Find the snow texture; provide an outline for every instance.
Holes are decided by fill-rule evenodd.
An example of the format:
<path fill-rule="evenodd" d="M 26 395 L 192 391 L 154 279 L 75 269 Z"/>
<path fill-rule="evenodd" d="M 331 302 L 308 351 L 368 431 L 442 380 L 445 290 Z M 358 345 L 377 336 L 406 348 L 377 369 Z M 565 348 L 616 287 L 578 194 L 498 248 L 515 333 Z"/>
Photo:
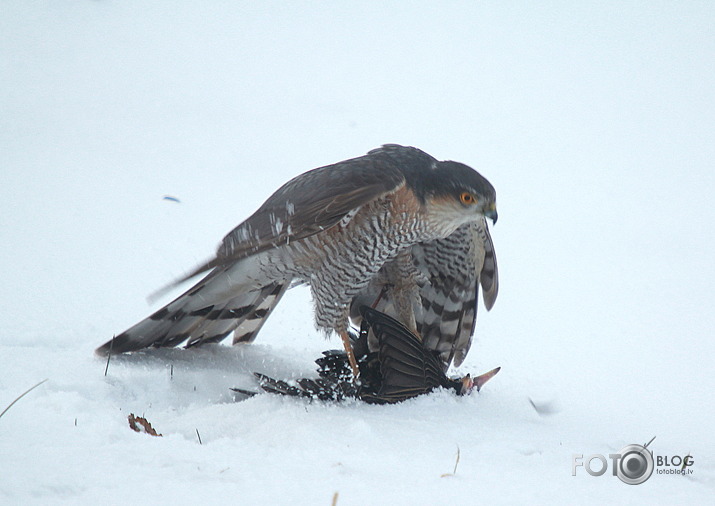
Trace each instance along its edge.
<path fill-rule="evenodd" d="M 715 493 L 714 389 L 714 245 L 715 5 L 711 2 L 188 2 L 44 1 L 4 0 L 0 14 L 0 411 L 34 383 L 48 379 L 0 417 L 0 504 L 330 504 L 337 492 L 337 504 L 710 504 Z M 481 393 L 459 399 L 445 390 L 397 405 L 334 404 L 262 395 L 237 403 L 229 387 L 254 389 L 253 370 L 284 378 L 312 374 L 320 350 L 341 347 L 336 338 L 327 343 L 312 325 L 309 291 L 291 289 L 253 345 L 151 351 L 112 359 L 108 371 L 92 349 L 168 302 L 168 296 L 148 307 L 145 296 L 210 257 L 221 237 L 249 215 L 282 183 L 306 170 L 362 154 L 386 142 L 414 145 L 441 159 L 455 159 L 479 169 L 497 187 L 500 219 L 493 231 L 501 278 L 500 296 L 490 314 L 480 308 L 475 345 L 457 375 L 503 368 Z M 608 454 L 655 437 L 655 455 L 693 455 L 692 476 L 654 475 L 642 485 L 628 486 L 613 476 L 571 472 L 572 454 Z M 146 417 L 163 438 L 131 431 L 126 421 L 129 413 Z"/>

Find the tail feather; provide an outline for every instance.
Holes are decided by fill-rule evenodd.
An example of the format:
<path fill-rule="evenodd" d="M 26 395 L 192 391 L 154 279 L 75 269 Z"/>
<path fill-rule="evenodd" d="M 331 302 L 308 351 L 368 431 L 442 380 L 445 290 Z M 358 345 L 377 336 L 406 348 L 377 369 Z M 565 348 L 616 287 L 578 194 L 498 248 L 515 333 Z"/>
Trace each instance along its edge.
<path fill-rule="evenodd" d="M 196 328 L 191 332 L 192 338 L 187 341 L 186 347 L 190 347 L 203 344 L 220 342 L 228 336 L 231 332 L 235 332 L 232 344 L 252 342 L 272 311 L 278 303 L 289 286 L 287 282 L 275 282 L 264 287 L 259 291 L 251 292 L 232 299 L 217 319 L 212 320 L 206 319 Z"/>
<path fill-rule="evenodd" d="M 230 286 L 215 286 L 226 283 L 227 276 L 216 276 L 212 273 L 194 287 L 155 313 L 99 347 L 96 352 L 101 355 L 134 351 L 150 347 L 174 347 L 186 342 L 187 347 L 221 341 L 237 328 L 250 329 L 250 340 L 254 339 L 258 331 L 289 285 L 289 281 L 283 282 L 274 282 L 258 289 L 240 293 L 232 292 L 233 297 L 207 297 L 207 294 L 214 295 L 231 293 Z"/>
<path fill-rule="evenodd" d="M 436 351 L 440 354 L 445 372 L 453 360 L 456 367 L 461 364 L 471 345 L 476 319 L 477 305 L 476 301 L 478 294 L 476 287 L 467 287 L 461 286 L 461 281 L 451 283 L 444 283 L 438 286 L 430 285 L 423 287 L 423 297 L 422 320 L 418 326 L 419 331 L 423 338 L 424 345 L 428 348 Z"/>
<path fill-rule="evenodd" d="M 274 283 L 263 288 L 260 295 L 254 302 L 255 309 L 243 319 L 239 321 L 234 333 L 233 344 L 244 343 L 249 343 L 253 341 L 271 313 L 287 290 L 290 286 L 290 282 L 282 282 L 280 283 Z"/>

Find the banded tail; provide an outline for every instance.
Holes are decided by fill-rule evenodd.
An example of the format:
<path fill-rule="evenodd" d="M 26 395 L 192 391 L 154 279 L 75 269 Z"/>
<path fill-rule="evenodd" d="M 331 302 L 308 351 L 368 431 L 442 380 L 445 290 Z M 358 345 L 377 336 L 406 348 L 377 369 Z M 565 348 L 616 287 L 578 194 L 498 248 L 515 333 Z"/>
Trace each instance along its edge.
<path fill-rule="evenodd" d="M 214 276 L 210 274 L 196 286 L 153 314 L 97 348 L 96 353 L 103 355 L 133 351 L 151 347 L 174 347 L 185 343 L 186 347 L 219 342 L 235 331 L 233 344 L 253 341 L 268 317 L 290 285 L 290 281 L 283 280 L 270 283 L 258 289 L 241 293 L 232 297 L 218 298 L 219 302 L 211 303 L 212 295 L 216 296 L 217 289 L 205 289 L 208 285 L 225 283 L 226 276 Z M 227 293 L 224 289 L 217 293 Z"/>

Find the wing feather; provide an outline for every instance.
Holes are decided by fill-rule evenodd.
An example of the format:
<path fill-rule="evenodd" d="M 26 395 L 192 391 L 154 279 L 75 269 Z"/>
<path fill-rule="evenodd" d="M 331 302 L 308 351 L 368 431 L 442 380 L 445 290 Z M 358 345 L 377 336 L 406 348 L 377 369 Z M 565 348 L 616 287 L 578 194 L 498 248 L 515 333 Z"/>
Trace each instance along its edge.
<path fill-rule="evenodd" d="M 288 243 L 306 238 L 336 225 L 342 219 L 372 201 L 397 190 L 406 183 L 403 174 L 392 160 L 375 152 L 359 157 L 308 171 L 290 180 L 270 196 L 258 210 L 224 237 L 215 257 L 197 267 L 185 276 L 155 294 L 160 294 L 203 272 Z"/>
<path fill-rule="evenodd" d="M 421 286 L 422 310 L 417 316 L 417 325 L 426 347 L 439 352 L 446 370 L 453 361 L 457 367 L 461 364 L 470 348 L 476 322 L 479 286 L 480 282 L 488 311 L 493 306 L 498 292 L 498 276 L 493 244 L 485 220 L 478 222 L 464 225 L 446 238 L 416 245 L 412 249 L 416 265 L 426 280 Z"/>
<path fill-rule="evenodd" d="M 479 277 L 484 299 L 484 304 L 487 310 L 491 310 L 497 298 L 499 285 L 497 264 L 494 246 L 488 229 L 485 225 L 481 230 L 483 233 L 482 239 L 485 252 L 484 255 L 484 262 Z"/>

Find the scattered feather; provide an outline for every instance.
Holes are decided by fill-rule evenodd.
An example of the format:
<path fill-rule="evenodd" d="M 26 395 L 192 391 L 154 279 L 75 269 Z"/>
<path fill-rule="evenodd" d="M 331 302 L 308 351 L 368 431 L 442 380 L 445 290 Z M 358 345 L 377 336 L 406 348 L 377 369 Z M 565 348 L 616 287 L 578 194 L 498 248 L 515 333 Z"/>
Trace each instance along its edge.
<path fill-rule="evenodd" d="M 541 416 L 550 416 L 556 414 L 560 412 L 560 410 L 555 402 L 541 402 L 537 403 L 529 397 L 529 402 L 537 413 Z"/>

